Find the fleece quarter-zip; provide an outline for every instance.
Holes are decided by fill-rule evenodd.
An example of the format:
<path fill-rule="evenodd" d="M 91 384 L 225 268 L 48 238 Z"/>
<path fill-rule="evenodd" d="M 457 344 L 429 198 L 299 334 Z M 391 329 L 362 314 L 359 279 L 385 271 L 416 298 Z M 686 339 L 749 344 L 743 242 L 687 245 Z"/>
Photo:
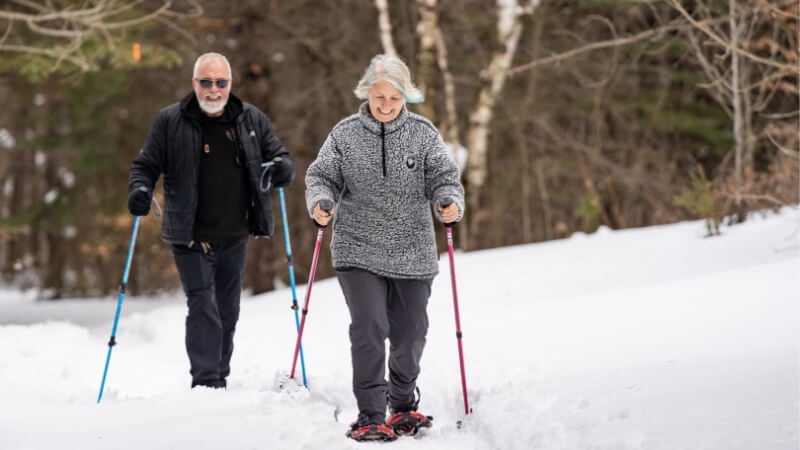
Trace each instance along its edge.
<path fill-rule="evenodd" d="M 320 200 L 332 200 L 336 203 L 331 246 L 333 263 L 336 268 L 360 268 L 380 275 L 397 278 L 431 278 L 439 272 L 431 203 L 450 197 L 463 212 L 463 192 L 457 166 L 447 153 L 440 135 L 430 121 L 404 108 L 394 120 L 384 123 L 377 121 L 369 112 L 368 103 L 364 102 L 358 112 L 335 125 L 306 174 L 306 198 L 309 214 Z"/>

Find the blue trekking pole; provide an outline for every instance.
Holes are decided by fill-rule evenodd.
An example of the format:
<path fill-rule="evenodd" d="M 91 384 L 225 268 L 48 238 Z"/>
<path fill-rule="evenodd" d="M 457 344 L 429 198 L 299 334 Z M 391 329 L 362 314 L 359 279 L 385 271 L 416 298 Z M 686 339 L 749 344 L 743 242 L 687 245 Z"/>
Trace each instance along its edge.
<path fill-rule="evenodd" d="M 119 291 L 117 307 L 111 333 L 110 339 L 108 343 L 108 351 L 97 401 L 99 404 L 102 398 L 113 346 L 116 345 L 115 337 L 125 292 L 128 280 L 128 276 L 130 268 L 136 240 L 138 232 L 141 216 L 135 216 L 132 233 L 123 273 L 122 280 Z"/>
<path fill-rule="evenodd" d="M 295 278 L 292 253 L 285 202 L 284 188 L 278 188 L 285 245 L 286 254 L 292 297 L 292 304 L 291 308 L 294 312 L 296 327 L 299 334 L 300 328 L 299 308 L 297 299 Z M 304 359 L 302 344 L 300 344 L 299 351 L 303 383 L 304 387 L 308 387 Z"/>

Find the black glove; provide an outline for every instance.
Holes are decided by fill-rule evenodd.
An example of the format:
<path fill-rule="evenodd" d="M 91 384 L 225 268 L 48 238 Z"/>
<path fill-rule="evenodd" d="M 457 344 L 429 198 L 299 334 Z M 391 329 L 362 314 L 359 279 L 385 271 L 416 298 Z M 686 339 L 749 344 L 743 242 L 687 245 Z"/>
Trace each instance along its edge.
<path fill-rule="evenodd" d="M 129 194 L 128 207 L 130 213 L 135 216 L 147 216 L 150 210 L 152 198 L 152 194 L 148 188 L 144 186 L 135 187 Z"/>
<path fill-rule="evenodd" d="M 294 177 L 294 165 L 293 160 L 287 157 L 283 157 L 275 164 L 271 166 L 270 171 L 271 181 L 272 185 L 279 188 L 286 187 L 290 184 Z"/>

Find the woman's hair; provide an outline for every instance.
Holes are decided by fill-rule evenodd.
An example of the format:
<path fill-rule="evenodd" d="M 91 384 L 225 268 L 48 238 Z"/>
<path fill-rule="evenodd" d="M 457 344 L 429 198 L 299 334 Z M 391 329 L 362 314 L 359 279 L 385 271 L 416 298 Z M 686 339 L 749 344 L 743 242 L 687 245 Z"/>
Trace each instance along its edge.
<path fill-rule="evenodd" d="M 225 64 L 227 68 L 229 74 L 232 78 L 232 73 L 230 64 L 227 58 L 223 55 L 219 53 L 212 52 L 208 52 L 203 54 L 198 57 L 195 63 L 193 70 L 193 78 L 197 78 L 197 76 L 201 63 L 208 59 L 221 59 Z"/>
<path fill-rule="evenodd" d="M 407 103 L 419 103 L 424 101 L 424 96 L 420 90 L 412 83 L 409 70 L 405 63 L 397 56 L 385 54 L 381 54 L 373 57 L 362 78 L 353 92 L 357 98 L 363 100 L 367 99 L 370 88 L 377 82 L 383 80 L 388 82 L 401 92 L 404 98 Z"/>

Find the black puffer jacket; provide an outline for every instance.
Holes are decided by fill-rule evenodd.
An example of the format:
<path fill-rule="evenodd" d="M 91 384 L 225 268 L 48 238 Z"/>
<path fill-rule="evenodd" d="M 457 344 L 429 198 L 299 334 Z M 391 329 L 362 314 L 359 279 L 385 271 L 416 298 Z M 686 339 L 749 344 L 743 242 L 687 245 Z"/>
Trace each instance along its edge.
<path fill-rule="evenodd" d="M 194 99 L 195 93 L 190 93 L 179 103 L 172 104 L 159 112 L 137 157 L 132 164 L 129 179 L 129 192 L 143 185 L 152 191 L 160 175 L 164 174 L 163 184 L 165 201 L 162 230 L 162 239 L 169 243 L 188 245 L 192 243 L 197 204 L 198 171 L 202 144 L 201 126 L 187 110 L 187 105 Z M 275 134 L 272 124 L 266 114 L 254 106 L 242 101 L 231 94 L 228 101 L 232 106 L 241 112 L 235 119 L 240 150 L 245 156 L 248 177 L 251 190 L 251 210 L 249 216 L 249 224 L 251 235 L 271 237 L 274 230 L 273 212 L 270 193 L 261 191 L 259 184 L 263 169 L 260 164 L 281 156 L 284 164 L 294 165 L 287 151 Z"/>

